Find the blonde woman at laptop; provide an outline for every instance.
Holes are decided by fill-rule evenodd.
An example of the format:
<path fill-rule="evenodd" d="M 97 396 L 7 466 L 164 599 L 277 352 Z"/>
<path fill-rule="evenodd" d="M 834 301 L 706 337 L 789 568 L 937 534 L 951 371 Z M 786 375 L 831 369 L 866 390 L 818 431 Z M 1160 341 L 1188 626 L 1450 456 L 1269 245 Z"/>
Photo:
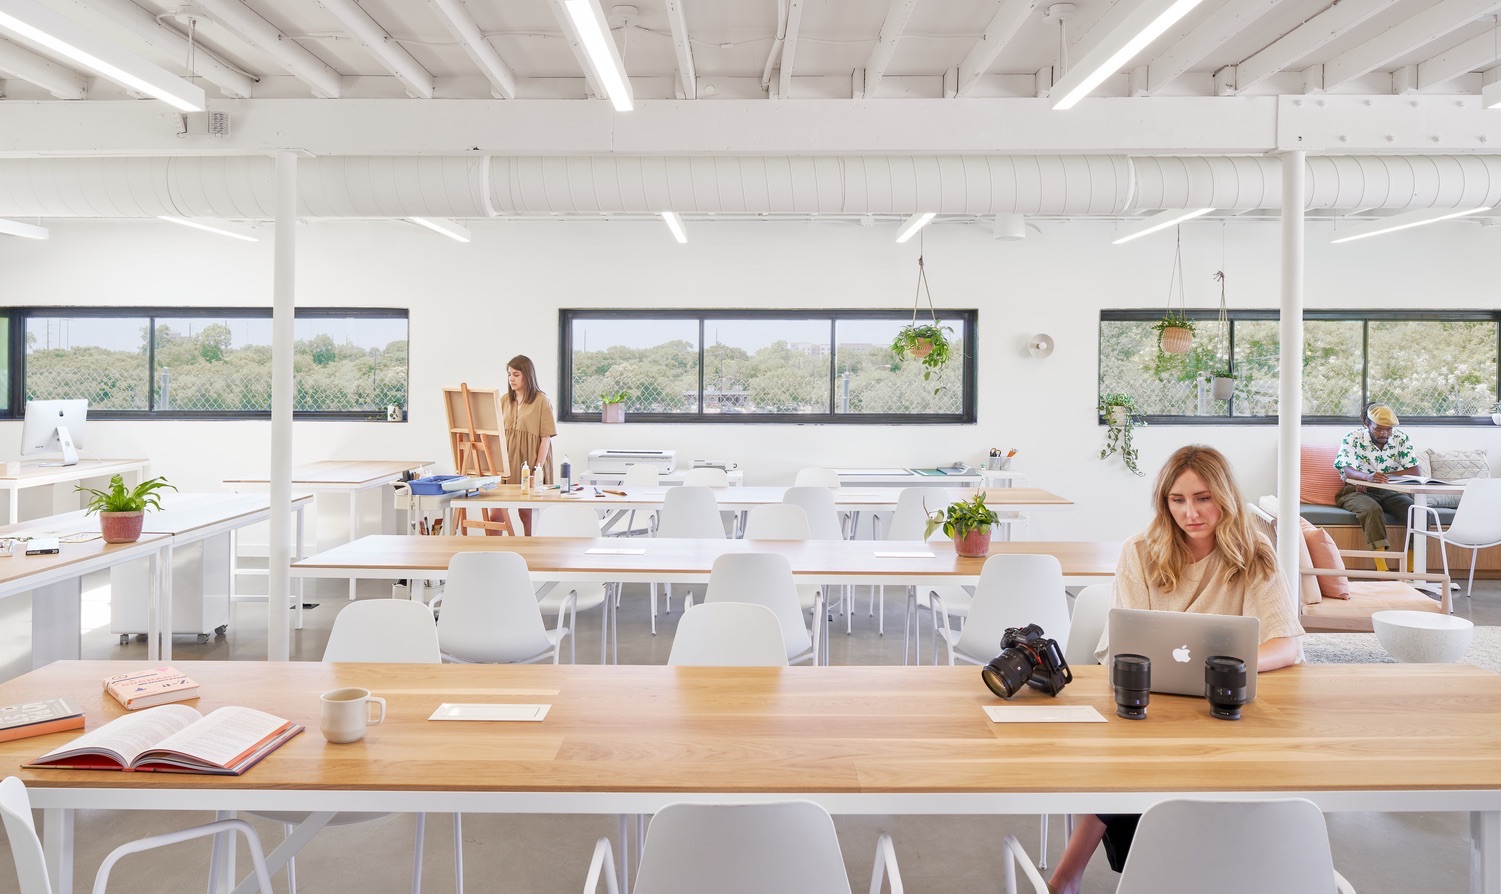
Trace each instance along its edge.
<path fill-rule="evenodd" d="M 1114 585 L 1113 607 L 1251 616 L 1259 618 L 1262 639 L 1256 656 L 1259 673 L 1297 663 L 1302 630 L 1286 579 L 1277 568 L 1274 548 L 1245 515 L 1243 497 L 1224 455 L 1209 446 L 1189 445 L 1176 451 L 1159 472 L 1153 492 L 1154 516 L 1146 531 L 1124 543 Z M 1077 816 L 1075 828 L 1048 884 L 1054 894 L 1076 894 L 1088 861 L 1103 839 L 1112 869 L 1121 871 L 1138 818 L 1133 815 Z M 1096 655 L 1103 655 L 1107 645 L 1103 640 Z"/>

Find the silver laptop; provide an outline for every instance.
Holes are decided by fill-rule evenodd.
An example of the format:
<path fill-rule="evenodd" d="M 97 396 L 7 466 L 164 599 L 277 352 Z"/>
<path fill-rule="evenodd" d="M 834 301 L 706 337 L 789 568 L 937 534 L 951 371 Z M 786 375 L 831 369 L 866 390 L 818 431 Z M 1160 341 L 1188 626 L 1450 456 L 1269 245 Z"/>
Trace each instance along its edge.
<path fill-rule="evenodd" d="M 1143 655 L 1150 659 L 1150 692 L 1205 696 L 1205 659 L 1213 655 L 1233 656 L 1245 661 L 1247 668 L 1247 700 L 1255 700 L 1259 635 L 1259 619 L 1252 617 L 1200 613 L 1113 608 L 1109 614 L 1109 654 L 1128 653 Z"/>

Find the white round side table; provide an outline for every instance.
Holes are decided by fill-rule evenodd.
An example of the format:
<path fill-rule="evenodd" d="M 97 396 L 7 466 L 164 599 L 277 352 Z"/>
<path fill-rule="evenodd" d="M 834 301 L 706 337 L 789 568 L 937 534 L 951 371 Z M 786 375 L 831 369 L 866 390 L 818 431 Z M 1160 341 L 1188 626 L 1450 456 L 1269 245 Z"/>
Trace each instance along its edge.
<path fill-rule="evenodd" d="M 1412 663 L 1455 663 L 1465 654 L 1473 637 L 1475 625 L 1469 620 L 1451 615 L 1420 611 L 1388 610 L 1375 612 L 1371 616 L 1375 634 L 1382 647 L 1399 662 Z"/>

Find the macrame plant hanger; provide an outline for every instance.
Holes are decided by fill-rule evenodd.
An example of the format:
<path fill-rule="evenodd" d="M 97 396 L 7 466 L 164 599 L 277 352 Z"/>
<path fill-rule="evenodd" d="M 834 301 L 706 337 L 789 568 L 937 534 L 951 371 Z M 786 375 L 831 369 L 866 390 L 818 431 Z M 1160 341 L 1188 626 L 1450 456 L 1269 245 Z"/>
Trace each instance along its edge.
<path fill-rule="evenodd" d="M 916 327 L 916 321 L 922 297 L 926 296 L 932 322 L 936 328 L 938 321 L 925 273 L 923 233 L 919 231 L 919 257 L 918 262 L 919 272 L 917 281 L 912 320 L 912 325 Z"/>
<path fill-rule="evenodd" d="M 1181 242 L 1181 226 L 1176 229 L 1175 255 L 1168 290 L 1166 313 L 1159 323 L 1159 347 L 1165 353 L 1184 354 L 1192 347 L 1193 331 L 1186 319 L 1186 286 L 1182 271 Z M 1178 295 L 1178 309 L 1175 314 L 1173 307 L 1173 299 L 1175 287 Z"/>

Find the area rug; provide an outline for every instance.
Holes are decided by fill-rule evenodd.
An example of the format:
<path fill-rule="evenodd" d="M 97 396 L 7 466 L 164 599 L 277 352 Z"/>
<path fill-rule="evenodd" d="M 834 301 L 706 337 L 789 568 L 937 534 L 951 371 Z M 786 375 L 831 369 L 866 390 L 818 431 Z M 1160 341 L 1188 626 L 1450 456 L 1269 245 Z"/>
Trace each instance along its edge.
<path fill-rule="evenodd" d="M 1305 660 L 1310 663 L 1396 663 L 1381 646 L 1373 633 L 1310 633 L 1302 637 Z M 1470 648 L 1460 662 L 1478 666 L 1501 674 L 1501 627 L 1477 626 Z"/>

